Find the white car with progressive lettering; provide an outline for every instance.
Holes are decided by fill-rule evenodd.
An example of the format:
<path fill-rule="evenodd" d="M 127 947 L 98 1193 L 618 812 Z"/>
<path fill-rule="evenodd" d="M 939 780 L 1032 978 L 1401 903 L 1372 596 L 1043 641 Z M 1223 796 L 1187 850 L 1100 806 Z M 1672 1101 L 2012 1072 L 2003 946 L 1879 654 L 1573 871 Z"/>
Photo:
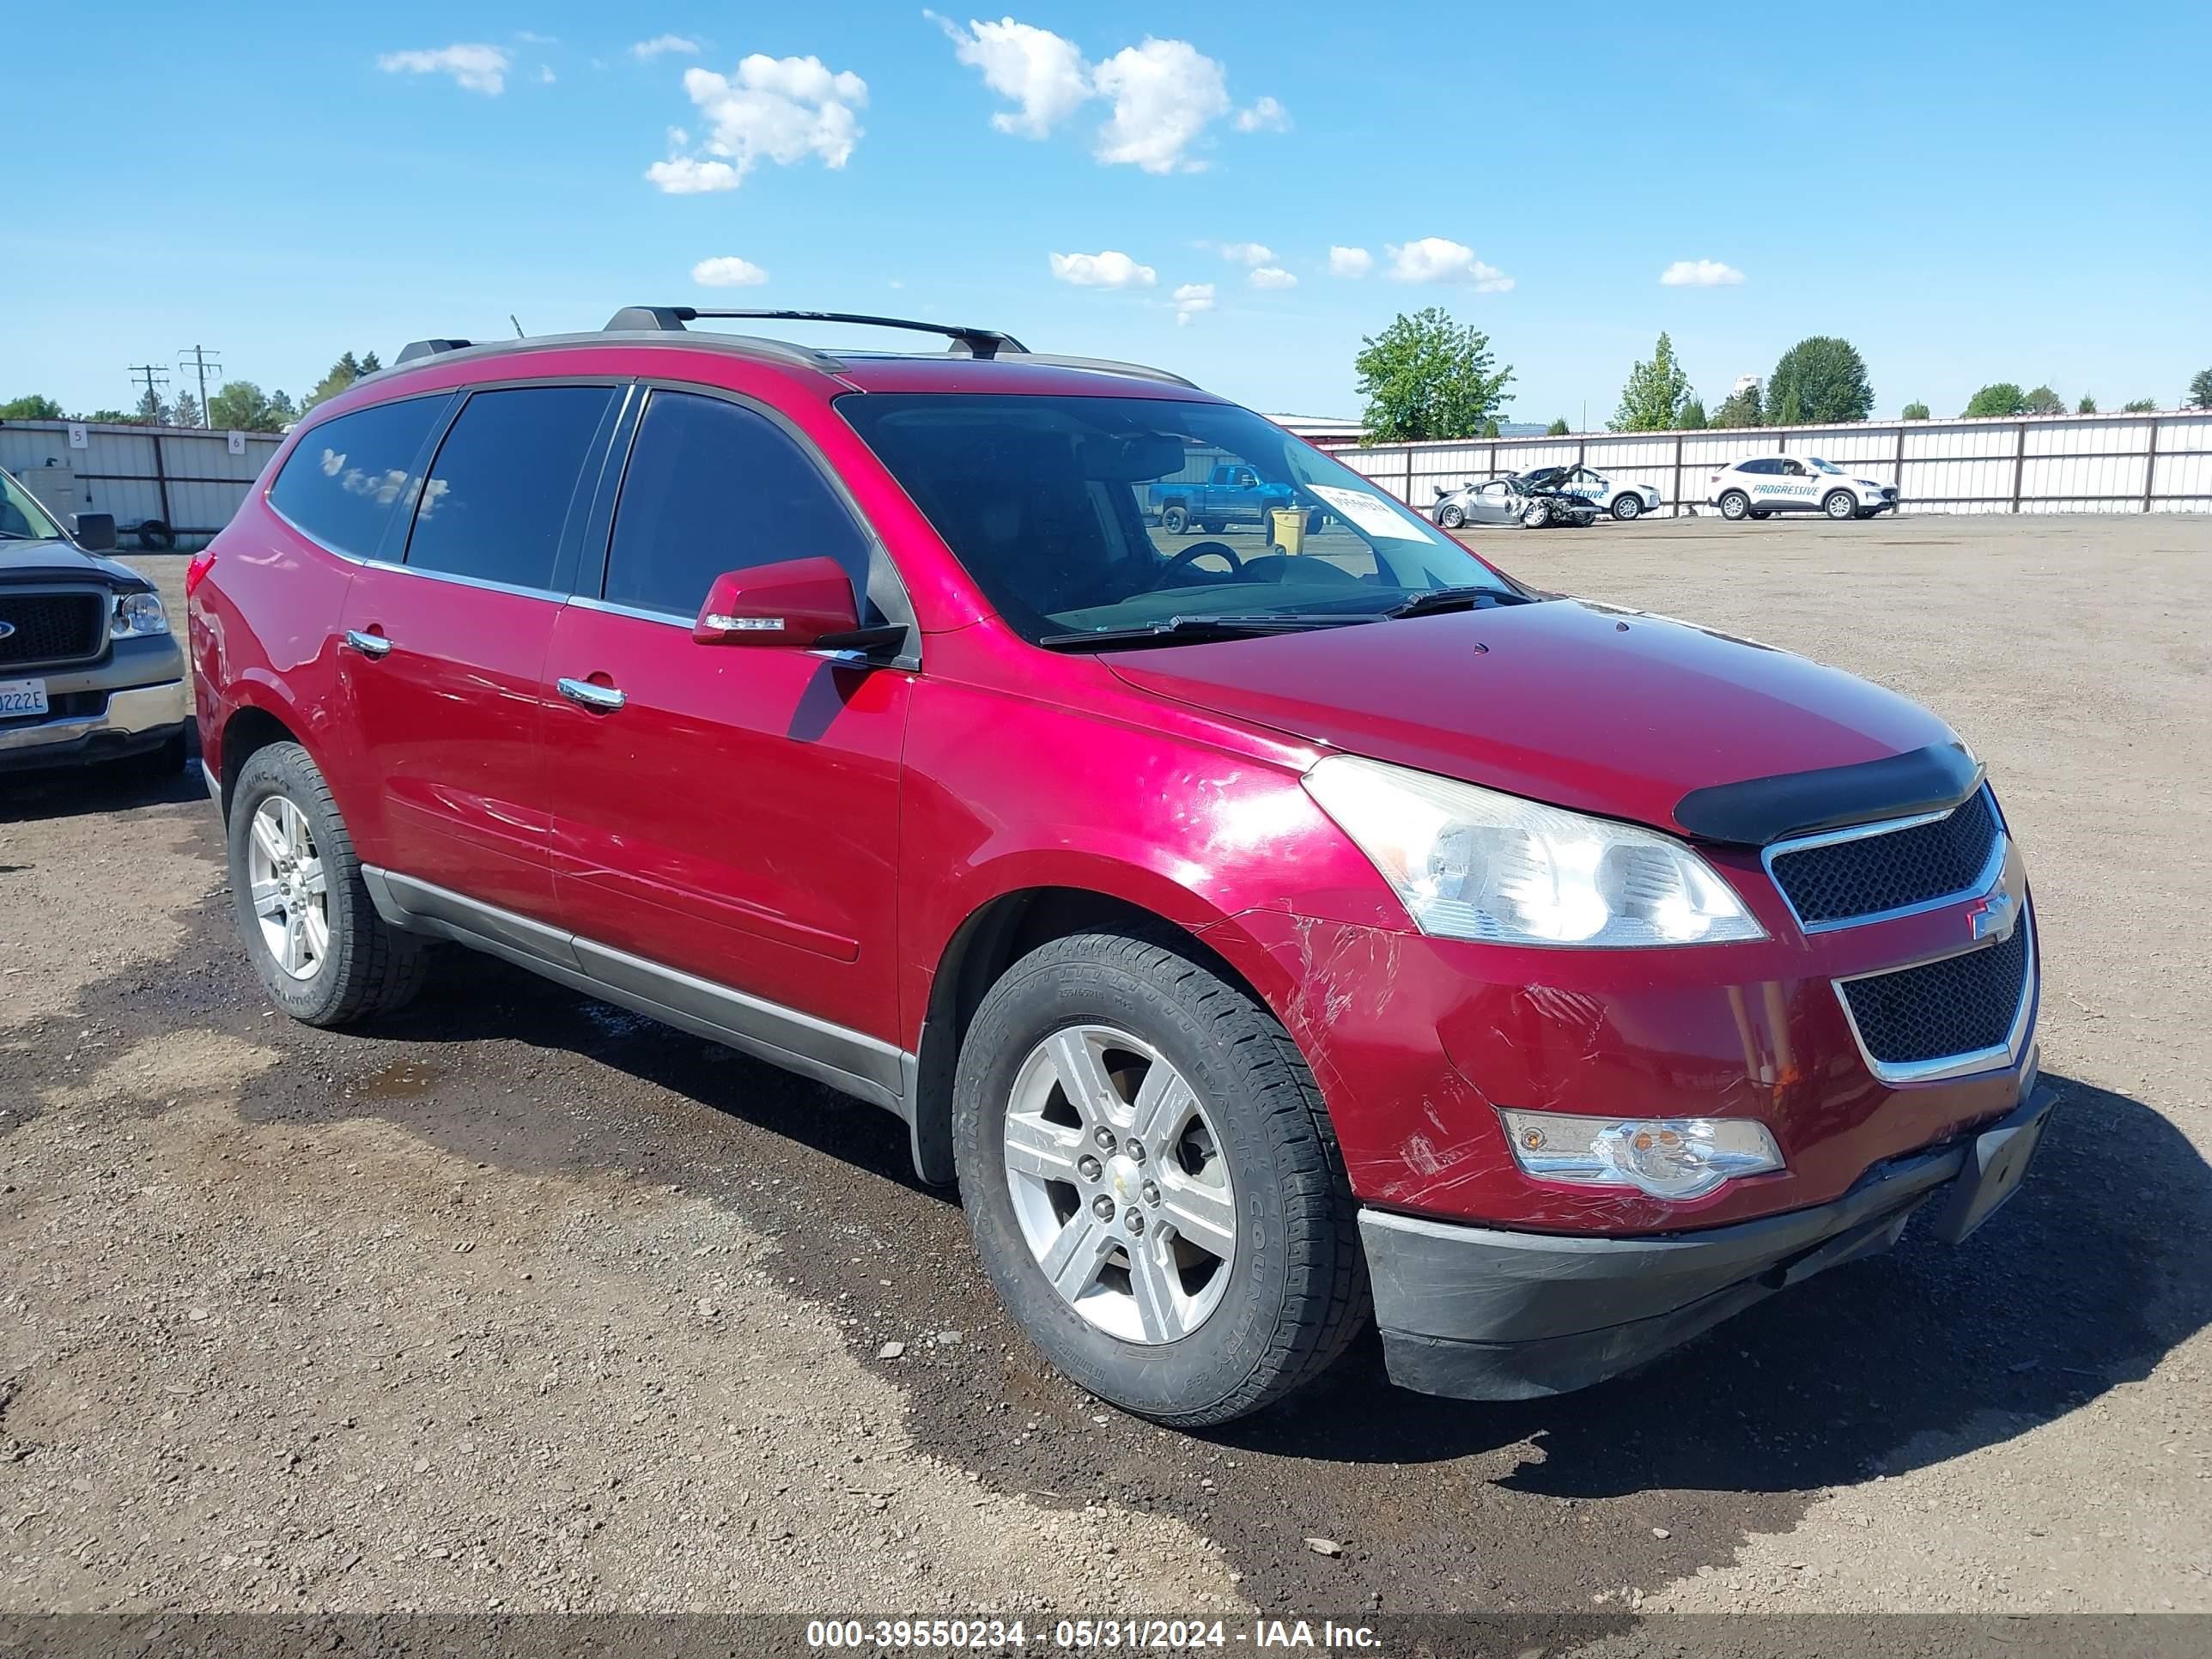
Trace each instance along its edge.
<path fill-rule="evenodd" d="M 1759 456 L 1741 460 L 1710 475 L 1708 497 L 1726 520 L 1763 520 L 1778 512 L 1819 513 L 1836 521 L 1872 517 L 1883 511 L 1898 509 L 1898 490 L 1852 475 L 1839 467 L 1815 457 Z"/>
<path fill-rule="evenodd" d="M 1528 477 L 1546 480 L 1547 487 L 1589 501 L 1601 512 L 1626 523 L 1656 509 L 1661 504 L 1661 491 L 1651 485 L 1619 483 L 1583 465 L 1547 469 Z"/>

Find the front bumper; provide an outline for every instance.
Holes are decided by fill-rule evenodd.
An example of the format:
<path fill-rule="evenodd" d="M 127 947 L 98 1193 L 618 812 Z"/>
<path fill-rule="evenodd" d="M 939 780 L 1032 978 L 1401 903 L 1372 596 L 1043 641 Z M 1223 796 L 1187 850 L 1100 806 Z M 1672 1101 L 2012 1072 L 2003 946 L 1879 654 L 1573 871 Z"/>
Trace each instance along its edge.
<path fill-rule="evenodd" d="M 1935 1205 L 1937 1237 L 1954 1243 L 1964 1238 L 2016 1191 L 2058 1094 L 2051 1085 L 2035 1084 L 2033 1065 L 2024 1097 L 2009 1115 L 1977 1133 L 1887 1162 L 1832 1203 L 1700 1231 L 1638 1237 L 1547 1236 L 1464 1225 L 1363 1208 L 1359 1218 L 1389 1377 L 1414 1391 L 1470 1399 L 1523 1399 L 1580 1389 L 1653 1358 L 1769 1296 L 1831 1267 L 1888 1249 L 1916 1212 Z"/>
<path fill-rule="evenodd" d="M 181 678 L 154 684 L 133 686 L 105 692 L 105 707 L 93 713 L 59 716 L 0 729 L 0 771 L 106 761 L 154 750 L 180 734 L 190 710 L 185 683 Z"/>

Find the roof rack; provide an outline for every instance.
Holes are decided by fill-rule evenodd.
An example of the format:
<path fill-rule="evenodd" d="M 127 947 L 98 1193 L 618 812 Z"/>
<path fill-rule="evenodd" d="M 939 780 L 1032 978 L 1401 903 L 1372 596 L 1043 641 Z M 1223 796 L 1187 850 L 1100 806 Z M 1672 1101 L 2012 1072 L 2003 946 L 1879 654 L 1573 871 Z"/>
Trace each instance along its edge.
<path fill-rule="evenodd" d="M 432 338 L 412 342 L 404 346 L 395 359 L 395 366 L 441 353 L 469 348 L 473 343 L 465 338 Z"/>
<path fill-rule="evenodd" d="M 1026 348 L 1012 336 L 1000 331 L 867 314 L 782 309 L 703 309 L 690 307 L 632 306 L 618 310 L 606 325 L 606 331 L 684 331 L 686 324 L 700 319 L 732 319 L 824 322 L 907 330 L 945 336 L 956 347 L 979 359 L 990 359 L 1002 351 L 1026 354 Z"/>

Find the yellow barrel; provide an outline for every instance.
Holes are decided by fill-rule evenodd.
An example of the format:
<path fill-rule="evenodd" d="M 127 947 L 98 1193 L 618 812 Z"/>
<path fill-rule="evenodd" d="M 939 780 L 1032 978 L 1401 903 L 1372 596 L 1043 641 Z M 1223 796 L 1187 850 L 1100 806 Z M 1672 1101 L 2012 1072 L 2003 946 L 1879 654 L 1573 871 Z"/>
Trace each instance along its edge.
<path fill-rule="evenodd" d="M 1285 554 L 1295 556 L 1301 554 L 1308 514 L 1302 508 L 1274 508 L 1271 512 L 1273 545 Z"/>

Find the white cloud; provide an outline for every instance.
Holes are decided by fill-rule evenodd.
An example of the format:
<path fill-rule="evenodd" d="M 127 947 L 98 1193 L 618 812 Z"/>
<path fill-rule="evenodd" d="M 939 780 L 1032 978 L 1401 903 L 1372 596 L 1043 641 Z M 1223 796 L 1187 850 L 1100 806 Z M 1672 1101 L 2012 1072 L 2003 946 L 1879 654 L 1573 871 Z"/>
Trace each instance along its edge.
<path fill-rule="evenodd" d="M 702 259 L 692 267 L 691 276 L 695 283 L 706 287 L 744 287 L 762 285 L 769 280 L 768 273 L 760 267 L 741 258 L 731 255 Z"/>
<path fill-rule="evenodd" d="M 449 74 L 461 88 L 495 97 L 504 91 L 505 78 L 513 61 L 506 48 L 482 44 L 457 44 L 439 49 L 404 51 L 380 55 L 377 66 L 386 73 Z"/>
<path fill-rule="evenodd" d="M 540 65 L 538 79 L 542 84 L 553 84 L 556 79 L 555 72 L 550 66 Z"/>
<path fill-rule="evenodd" d="M 1244 132 L 1286 131 L 1291 125 L 1287 111 L 1273 96 L 1262 96 L 1249 107 L 1237 112 L 1234 122 L 1237 131 Z"/>
<path fill-rule="evenodd" d="M 1662 272 L 1659 282 L 1665 286 L 1711 287 L 1741 284 L 1746 279 L 1742 272 L 1723 263 L 1709 259 L 1674 261 Z"/>
<path fill-rule="evenodd" d="M 667 194 L 708 193 L 736 189 L 742 178 L 738 169 L 726 162 L 720 161 L 702 161 L 691 157 L 679 157 L 651 164 L 644 176 Z"/>
<path fill-rule="evenodd" d="M 1255 242 L 1240 242 L 1220 245 L 1219 251 L 1224 259 L 1250 266 L 1259 266 L 1271 264 L 1275 257 L 1273 250 L 1264 245 Z"/>
<path fill-rule="evenodd" d="M 1096 254 L 1051 252 L 1048 257 L 1053 276 L 1074 286 L 1115 289 L 1154 287 L 1158 282 L 1155 268 L 1139 264 L 1123 252 L 1107 250 Z"/>
<path fill-rule="evenodd" d="M 1391 261 L 1389 275 L 1393 281 L 1412 283 L 1467 283 L 1481 292 L 1503 292 L 1511 290 L 1515 280 L 1479 259 L 1469 247 L 1441 237 L 1427 237 L 1403 245 L 1387 245 L 1385 251 Z"/>
<path fill-rule="evenodd" d="M 1041 139 L 1093 94 L 1090 74 L 1079 46 L 1063 36 L 1006 17 L 995 23 L 971 20 L 964 31 L 951 20 L 926 10 L 953 44 L 958 62 L 980 70 L 986 87 L 1020 106 L 1018 112 L 1001 112 L 992 116 L 992 126 L 1001 132 Z"/>
<path fill-rule="evenodd" d="M 648 168 L 646 177 L 665 192 L 681 194 L 735 189 L 763 157 L 780 165 L 793 165 L 812 155 L 831 169 L 843 167 L 862 133 L 854 112 L 867 103 L 866 84 L 857 74 L 831 71 L 815 57 L 776 58 L 753 53 L 741 61 L 729 77 L 696 66 L 685 70 L 682 84 L 708 123 L 702 155 L 675 155 Z"/>
<path fill-rule="evenodd" d="M 1138 46 L 1127 47 L 1097 65 L 1092 79 L 1099 94 L 1113 102 L 1113 115 L 1099 130 L 1094 153 L 1101 162 L 1132 164 L 1155 174 L 1203 170 L 1205 162 L 1190 160 L 1185 153 L 1207 125 L 1231 107 L 1222 66 L 1184 41 L 1147 38 Z"/>
<path fill-rule="evenodd" d="M 1285 269 L 1270 265 L 1252 270 L 1248 278 L 1249 284 L 1255 289 L 1270 290 L 1289 289 L 1297 286 L 1297 277 Z"/>
<path fill-rule="evenodd" d="M 631 46 L 629 51 L 632 56 L 641 61 L 649 61 L 665 54 L 697 56 L 702 49 L 700 43 L 692 38 L 670 33 L 663 33 L 649 40 L 640 41 Z"/>
<path fill-rule="evenodd" d="M 1187 325 L 1194 316 L 1212 310 L 1215 307 L 1216 285 L 1210 283 L 1191 283 L 1177 287 L 1173 294 L 1178 326 Z"/>
<path fill-rule="evenodd" d="M 1374 262 L 1372 254 L 1364 247 L 1334 245 L 1329 249 L 1328 269 L 1331 275 L 1342 277 L 1358 278 L 1364 276 L 1371 270 Z"/>

